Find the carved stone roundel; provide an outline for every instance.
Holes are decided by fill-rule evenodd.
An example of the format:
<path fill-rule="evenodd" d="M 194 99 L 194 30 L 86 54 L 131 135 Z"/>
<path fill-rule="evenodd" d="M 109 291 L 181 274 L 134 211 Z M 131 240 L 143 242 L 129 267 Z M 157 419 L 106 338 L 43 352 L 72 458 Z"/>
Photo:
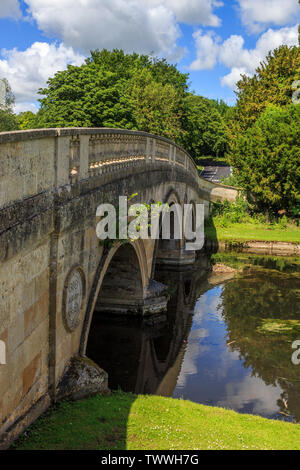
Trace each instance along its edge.
<path fill-rule="evenodd" d="M 84 293 L 84 289 L 83 278 L 81 272 L 76 268 L 70 275 L 67 281 L 65 288 L 64 316 L 66 326 L 68 330 L 73 331 L 78 327 L 79 323 L 79 317 L 81 309 Z"/>

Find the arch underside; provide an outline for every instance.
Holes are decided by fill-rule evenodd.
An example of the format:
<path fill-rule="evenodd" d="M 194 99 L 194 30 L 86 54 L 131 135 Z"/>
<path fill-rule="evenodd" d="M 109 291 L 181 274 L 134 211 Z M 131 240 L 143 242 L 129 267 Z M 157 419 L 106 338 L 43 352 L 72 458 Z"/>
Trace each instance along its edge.
<path fill-rule="evenodd" d="M 147 293 L 147 286 L 143 285 L 142 271 L 143 267 L 140 265 L 136 250 L 131 244 L 126 244 L 120 246 L 114 255 L 106 271 L 95 306 L 95 312 L 105 313 L 128 314 L 138 314 L 153 313 L 154 309 L 150 302 L 153 302 L 153 298 L 148 298 Z"/>
<path fill-rule="evenodd" d="M 166 239 L 162 238 L 162 223 L 163 217 L 160 218 L 160 236 L 156 243 L 154 264 L 158 266 L 163 265 L 173 266 L 190 265 L 195 262 L 195 252 L 187 250 L 186 249 L 184 236 L 177 240 L 174 236 L 174 232 L 175 224 L 180 222 L 176 220 L 177 214 L 177 210 L 172 211 L 172 206 L 177 205 L 181 205 L 182 214 L 183 216 L 183 204 L 177 192 L 172 188 L 168 193 L 164 202 L 165 202 L 169 205 L 171 210 L 170 214 L 165 214 L 164 217 L 169 217 L 170 231 L 170 238 Z M 184 198 L 186 200 L 186 194 Z"/>

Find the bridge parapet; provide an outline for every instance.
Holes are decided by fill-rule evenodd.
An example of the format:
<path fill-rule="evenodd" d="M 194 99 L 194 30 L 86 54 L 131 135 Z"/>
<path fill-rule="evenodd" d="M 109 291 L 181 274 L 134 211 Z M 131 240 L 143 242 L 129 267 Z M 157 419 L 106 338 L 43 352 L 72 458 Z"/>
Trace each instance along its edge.
<path fill-rule="evenodd" d="M 180 167 L 188 171 L 197 179 L 199 178 L 197 168 L 191 156 L 183 149 L 168 139 L 143 132 L 117 129 L 99 128 L 64 128 L 60 129 L 42 129 L 26 131 L 16 131 L 5 133 L 0 133 L 0 158 L 1 180 L 0 208 L 19 200 L 56 188 L 98 175 L 118 172 L 121 169 L 146 164 L 162 163 L 171 166 Z"/>

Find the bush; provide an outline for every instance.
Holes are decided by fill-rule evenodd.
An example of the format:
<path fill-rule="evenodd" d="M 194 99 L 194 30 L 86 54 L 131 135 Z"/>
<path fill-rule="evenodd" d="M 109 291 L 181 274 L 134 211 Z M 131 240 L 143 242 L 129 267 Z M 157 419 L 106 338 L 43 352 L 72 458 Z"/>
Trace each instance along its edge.
<path fill-rule="evenodd" d="M 215 216 L 219 217 L 219 221 L 220 225 L 226 227 L 230 223 L 234 223 L 245 222 L 249 220 L 250 216 L 250 207 L 248 202 L 245 198 L 241 196 L 236 198 L 236 203 L 231 203 L 227 200 L 223 201 L 225 202 L 218 201 L 213 204 L 212 214 L 213 218 Z"/>

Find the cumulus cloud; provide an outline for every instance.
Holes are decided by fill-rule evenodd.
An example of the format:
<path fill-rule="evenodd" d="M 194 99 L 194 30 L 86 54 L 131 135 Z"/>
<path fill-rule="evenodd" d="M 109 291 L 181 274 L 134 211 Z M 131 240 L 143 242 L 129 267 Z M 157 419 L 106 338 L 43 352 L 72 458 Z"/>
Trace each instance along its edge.
<path fill-rule="evenodd" d="M 196 60 L 192 62 L 190 66 L 191 70 L 213 69 L 216 66 L 219 49 L 218 39 L 216 35 L 212 32 L 206 33 L 208 34 L 203 34 L 201 30 L 197 30 L 193 35 L 195 42 L 197 52 L 197 56 Z"/>
<path fill-rule="evenodd" d="M 67 45 L 87 52 L 91 49 L 100 48 L 122 48 L 128 51 L 136 51 L 142 53 L 164 53 L 172 51 L 180 34 L 180 31 L 173 12 L 165 6 L 163 2 L 145 8 L 142 1 L 134 0 L 102 0 L 100 5 L 98 0 L 50 0 L 25 0 L 29 7 L 29 12 L 36 21 L 40 29 L 50 36 L 58 37 Z"/>
<path fill-rule="evenodd" d="M 218 402 L 217 406 L 234 409 L 241 412 L 251 405 L 252 405 L 254 414 L 260 414 L 266 416 L 275 415 L 279 411 L 277 403 L 281 398 L 283 391 L 279 386 L 275 387 L 271 385 L 266 385 L 264 381 L 258 377 L 252 376 L 248 373 L 242 381 L 231 382 L 226 385 L 226 393 L 223 399 Z"/>
<path fill-rule="evenodd" d="M 85 52 L 97 48 L 122 48 L 128 51 L 135 51 L 141 53 L 148 53 L 152 52 L 159 55 L 173 56 L 176 49 L 176 42 L 181 33 L 178 22 L 216 26 L 220 25 L 220 20 L 214 13 L 214 9 L 222 5 L 221 1 L 213 0 L 191 0 L 187 3 L 180 0 L 101 0 L 101 5 L 99 0 L 40 0 L 26 0 L 29 13 L 36 21 L 39 28 L 49 36 L 57 37 L 67 45 Z"/>
<path fill-rule="evenodd" d="M 274 49 L 283 44 L 290 46 L 298 45 L 298 25 L 291 27 L 287 27 L 276 30 L 270 29 L 261 35 L 258 40 L 254 49 L 249 49 L 245 48 L 245 42 L 243 37 L 239 35 L 231 35 L 228 39 L 221 43 L 218 37 L 211 33 L 203 33 L 199 30 L 194 35 L 197 52 L 197 58 L 189 67 L 193 70 L 212 69 L 218 62 L 230 69 L 230 73 L 220 79 L 223 86 L 227 86 L 234 90 L 237 81 L 240 79 L 240 75 L 243 74 L 250 76 L 254 74 L 256 69 L 265 58 L 269 51 Z"/>
<path fill-rule="evenodd" d="M 21 11 L 20 9 L 18 0 L 1 0 L 0 5 L 0 18 L 11 17 L 15 18 L 19 18 L 21 15 Z"/>
<path fill-rule="evenodd" d="M 144 0 L 142 3 L 150 7 L 163 4 L 175 14 L 178 21 L 187 24 L 193 25 L 198 24 L 215 27 L 220 26 L 221 22 L 220 18 L 214 14 L 214 9 L 223 6 L 223 2 L 216 0 L 190 0 L 187 2 L 180 0 Z"/>
<path fill-rule="evenodd" d="M 66 68 L 68 64 L 77 65 L 81 65 L 85 59 L 82 55 L 75 53 L 73 49 L 62 44 L 58 45 L 38 42 L 35 42 L 31 47 L 24 51 L 18 51 L 17 49 L 7 50 L 2 50 L 2 55 L 3 59 L 0 59 L 0 77 L 4 77 L 8 79 L 16 98 L 16 112 L 20 112 L 29 109 L 36 112 L 35 102 L 38 98 L 37 92 L 39 88 L 45 86 L 47 79 L 58 71 Z"/>
<path fill-rule="evenodd" d="M 263 2 L 260 0 L 237 0 L 241 17 L 243 23 L 250 31 L 255 33 L 263 31 L 267 27 L 271 25 L 280 26 L 287 25 L 293 23 L 299 19 L 300 17 L 298 0 L 264 0 Z"/>

